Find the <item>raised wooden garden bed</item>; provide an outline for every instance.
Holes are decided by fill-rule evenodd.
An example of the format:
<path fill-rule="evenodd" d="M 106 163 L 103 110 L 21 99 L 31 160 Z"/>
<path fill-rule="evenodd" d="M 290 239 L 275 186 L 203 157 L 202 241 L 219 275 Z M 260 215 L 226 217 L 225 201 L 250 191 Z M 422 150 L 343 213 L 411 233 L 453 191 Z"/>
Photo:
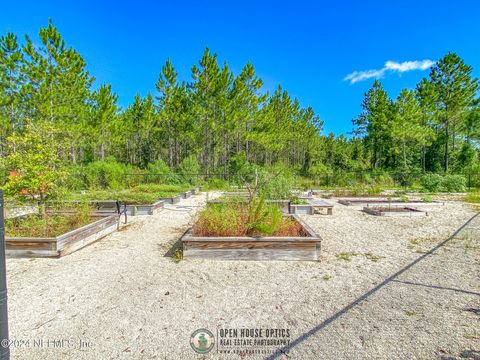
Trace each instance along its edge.
<path fill-rule="evenodd" d="M 392 199 L 384 198 L 366 197 L 362 198 L 342 198 L 338 199 L 338 203 L 348 206 L 353 206 L 371 205 L 390 205 L 417 206 L 427 206 L 444 205 L 444 202 L 439 201 L 435 201 L 427 202 L 420 200 L 412 200 L 404 201 L 400 198 L 390 198 Z"/>
<path fill-rule="evenodd" d="M 182 196 L 180 195 L 169 197 L 159 199 L 165 202 L 163 203 L 174 204 L 179 203 L 182 198 Z"/>
<path fill-rule="evenodd" d="M 86 246 L 119 229 L 119 214 L 114 214 L 101 217 L 97 215 L 98 220 L 86 225 L 55 237 L 6 237 L 5 239 L 7 256 L 16 257 L 60 257 L 69 254 Z"/>
<path fill-rule="evenodd" d="M 277 205 L 284 214 L 289 214 L 290 212 L 290 201 L 288 200 L 265 200 L 265 203 L 268 204 L 273 205 Z M 232 200 L 223 198 L 219 198 L 217 199 L 209 200 L 208 202 L 209 204 L 214 203 L 227 203 L 231 202 Z M 233 201 L 243 202 L 247 202 L 249 200 L 246 198 L 240 198 L 233 200 Z"/>
<path fill-rule="evenodd" d="M 310 204 L 290 204 L 290 213 L 293 214 L 302 215 L 306 214 L 309 215 L 313 215 L 313 206 Z"/>
<path fill-rule="evenodd" d="M 368 207 L 363 207 L 363 211 L 369 214 L 378 216 L 401 217 L 423 216 L 427 216 L 429 214 L 425 211 L 406 206 L 396 206 L 370 207 L 366 206 Z"/>
<path fill-rule="evenodd" d="M 165 201 L 161 200 L 158 200 L 158 201 L 152 204 L 138 205 L 126 205 L 126 210 L 128 215 L 134 216 L 139 215 L 153 215 L 163 210 Z"/>
<path fill-rule="evenodd" d="M 248 192 L 244 191 L 238 192 L 224 192 L 223 195 L 229 197 L 247 197 L 251 195 Z"/>
<path fill-rule="evenodd" d="M 313 199 L 309 199 L 307 204 L 290 204 L 290 213 L 295 214 L 305 214 L 309 215 L 326 213 L 328 215 L 333 215 L 333 205 L 325 201 Z"/>
<path fill-rule="evenodd" d="M 122 202 L 115 200 L 89 200 L 88 202 L 94 205 L 94 211 L 93 215 L 99 215 L 101 216 L 116 213 L 123 212 L 127 215 L 131 216 L 142 215 L 153 215 L 163 210 L 164 206 L 164 200 L 159 200 L 152 204 L 126 204 Z"/>
<path fill-rule="evenodd" d="M 9 208 L 5 207 L 4 210 L 4 215 L 5 219 L 7 219 L 19 217 L 27 215 L 32 214 L 38 213 L 38 206 L 30 205 L 32 206 L 24 205 L 19 205 Z"/>
<path fill-rule="evenodd" d="M 276 236 L 254 237 L 243 236 L 221 237 L 204 237 L 192 236 L 192 227 L 182 236 L 181 241 L 183 248 L 183 256 L 187 259 L 199 258 L 203 259 L 220 260 L 305 260 L 316 261 L 320 260 L 320 255 L 321 239 L 311 228 L 295 215 L 288 215 L 293 217 L 302 227 L 303 236 L 290 237 L 288 236 Z"/>

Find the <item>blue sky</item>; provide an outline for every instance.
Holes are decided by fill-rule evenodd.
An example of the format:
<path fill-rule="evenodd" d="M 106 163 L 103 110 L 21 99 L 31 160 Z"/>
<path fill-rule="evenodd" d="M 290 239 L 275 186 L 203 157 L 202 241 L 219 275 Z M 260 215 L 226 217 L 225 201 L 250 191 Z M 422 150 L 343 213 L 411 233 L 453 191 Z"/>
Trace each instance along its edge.
<path fill-rule="evenodd" d="M 272 91 L 279 84 L 300 100 L 302 106 L 312 106 L 325 123 L 324 132 L 347 133 L 352 129 L 351 121 L 359 112 L 363 94 L 372 84 L 373 78 L 352 83 L 343 79 L 354 71 L 380 70 L 377 75 L 383 76 L 382 82 L 391 96 L 396 97 L 403 87 L 412 88 L 429 71 L 415 70 L 399 72 L 398 69 L 421 67 L 422 63 L 400 64 L 408 61 L 437 60 L 449 51 L 455 51 L 469 64 L 474 67 L 474 75 L 480 77 L 480 2 L 476 1 L 294 1 L 287 2 L 277 1 L 99 1 L 12 1 L 2 4 L 0 15 L 0 34 L 10 31 L 22 36 L 27 33 L 36 40 L 38 31 L 51 18 L 68 43 L 83 55 L 97 83 L 110 83 L 119 96 L 119 104 L 126 107 L 136 94 L 144 95 L 149 91 L 154 92 L 154 85 L 161 67 L 167 58 L 171 60 L 183 79 L 189 79 L 191 66 L 198 61 L 206 45 L 217 54 L 220 61 L 226 61 L 237 74 L 248 60 L 253 63 L 259 76 L 265 81 L 265 90 Z M 392 62 L 385 68 L 387 60 Z"/>

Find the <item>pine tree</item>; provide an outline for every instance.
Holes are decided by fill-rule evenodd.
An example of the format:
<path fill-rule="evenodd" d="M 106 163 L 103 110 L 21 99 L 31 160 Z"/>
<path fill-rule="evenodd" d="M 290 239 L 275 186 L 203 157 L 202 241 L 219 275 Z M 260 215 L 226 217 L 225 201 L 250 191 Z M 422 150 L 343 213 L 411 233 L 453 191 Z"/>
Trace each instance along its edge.
<path fill-rule="evenodd" d="M 7 35 L 0 38 L 0 156 L 3 157 L 6 153 L 5 144 L 6 146 L 6 138 L 15 130 L 19 130 L 24 126 L 20 112 L 21 95 L 20 93 L 23 81 L 21 69 L 23 61 L 23 57 L 21 51 L 17 38 L 13 33 L 8 33 Z"/>
<path fill-rule="evenodd" d="M 362 112 L 357 119 L 352 120 L 355 127 L 355 135 L 364 139 L 366 147 L 371 150 L 371 160 L 372 168 L 376 169 L 384 167 L 384 162 L 390 141 L 390 125 L 392 113 L 392 103 L 379 81 L 375 80 L 374 84 L 365 95 L 362 105 Z"/>
<path fill-rule="evenodd" d="M 414 155 L 418 154 L 418 149 L 422 148 L 431 139 L 432 134 L 430 129 L 422 124 L 423 116 L 421 109 L 415 97 L 415 92 L 403 89 L 395 102 L 394 115 L 391 129 L 393 142 L 396 153 L 401 153 L 401 168 L 405 171 L 411 171 L 412 159 L 417 160 Z"/>
<path fill-rule="evenodd" d="M 104 160 L 108 156 L 108 152 L 112 146 L 116 141 L 115 137 L 116 133 L 118 110 L 117 104 L 118 96 L 113 93 L 110 85 L 101 85 L 98 90 L 93 93 L 91 106 L 88 117 L 89 121 L 89 128 L 92 142 L 93 152 L 93 158 L 99 160 Z"/>
<path fill-rule="evenodd" d="M 472 104 L 475 95 L 478 89 L 478 79 L 472 77 L 472 67 L 468 65 L 455 53 L 448 53 L 433 66 L 430 72 L 430 77 L 435 93 L 435 100 L 438 122 L 443 129 L 444 133 L 444 170 L 449 171 L 450 151 L 450 143 L 452 150 L 455 150 L 456 142 L 458 131 L 466 117 L 468 108 Z"/>

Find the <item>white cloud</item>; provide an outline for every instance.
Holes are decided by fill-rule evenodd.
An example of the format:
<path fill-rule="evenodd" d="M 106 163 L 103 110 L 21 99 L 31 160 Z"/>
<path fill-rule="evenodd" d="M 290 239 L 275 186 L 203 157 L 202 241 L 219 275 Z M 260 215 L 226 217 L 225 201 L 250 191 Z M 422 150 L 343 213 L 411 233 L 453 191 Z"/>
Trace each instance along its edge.
<path fill-rule="evenodd" d="M 403 72 L 415 70 L 425 70 L 429 68 L 433 65 L 435 64 L 435 62 L 427 59 L 426 60 L 416 61 L 407 61 L 400 63 L 392 61 L 387 61 L 384 68 L 390 70 L 401 72 Z"/>
<path fill-rule="evenodd" d="M 410 61 L 400 62 L 391 61 L 387 61 L 382 69 L 374 69 L 363 71 L 355 71 L 345 76 L 344 81 L 350 81 L 351 84 L 372 78 L 380 78 L 384 77 L 385 73 L 390 72 L 397 72 L 401 73 L 414 70 L 421 70 L 423 71 L 429 68 L 435 64 L 435 62 L 426 58 L 425 60 Z"/>
<path fill-rule="evenodd" d="M 351 84 L 371 78 L 382 78 L 385 72 L 385 69 L 381 69 L 379 70 L 355 71 L 347 75 L 344 79 L 345 81 L 349 81 L 352 83 Z"/>

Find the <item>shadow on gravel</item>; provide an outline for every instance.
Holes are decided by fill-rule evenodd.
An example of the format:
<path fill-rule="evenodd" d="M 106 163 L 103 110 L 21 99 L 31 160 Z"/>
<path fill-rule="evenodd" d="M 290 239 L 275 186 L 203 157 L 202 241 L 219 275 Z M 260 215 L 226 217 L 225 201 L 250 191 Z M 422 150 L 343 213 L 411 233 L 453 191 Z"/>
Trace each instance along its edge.
<path fill-rule="evenodd" d="M 471 350 L 465 350 L 460 353 L 460 359 L 465 359 L 480 360 L 480 353 L 479 351 Z M 441 359 L 439 360 L 458 360 L 458 358 L 456 357 L 447 356 L 443 356 L 439 358 Z"/>
<path fill-rule="evenodd" d="M 399 280 L 391 280 L 394 282 L 410 285 L 425 287 L 442 290 L 448 290 L 467 294 L 480 296 L 480 293 L 471 291 L 454 288 L 445 287 L 433 285 L 423 284 L 414 282 Z"/>
<path fill-rule="evenodd" d="M 171 258 L 175 257 L 174 256 L 177 251 L 178 250 L 182 248 L 182 244 L 180 239 L 178 239 L 169 249 L 164 255 L 163 257 Z M 160 249 L 162 249 L 161 246 Z"/>
<path fill-rule="evenodd" d="M 359 305 L 379 290 L 388 284 L 395 281 L 395 279 L 429 256 L 455 238 L 475 219 L 480 217 L 480 213 L 477 213 L 458 229 L 449 237 L 401 269 L 367 292 L 362 295 L 352 302 L 319 324 L 290 342 L 289 345 L 279 348 L 276 353 L 266 358 L 266 360 L 272 360 L 281 356 L 297 346 L 312 336 L 313 336 L 338 319 L 353 308 Z M 476 292 L 472 294 L 478 295 Z"/>

